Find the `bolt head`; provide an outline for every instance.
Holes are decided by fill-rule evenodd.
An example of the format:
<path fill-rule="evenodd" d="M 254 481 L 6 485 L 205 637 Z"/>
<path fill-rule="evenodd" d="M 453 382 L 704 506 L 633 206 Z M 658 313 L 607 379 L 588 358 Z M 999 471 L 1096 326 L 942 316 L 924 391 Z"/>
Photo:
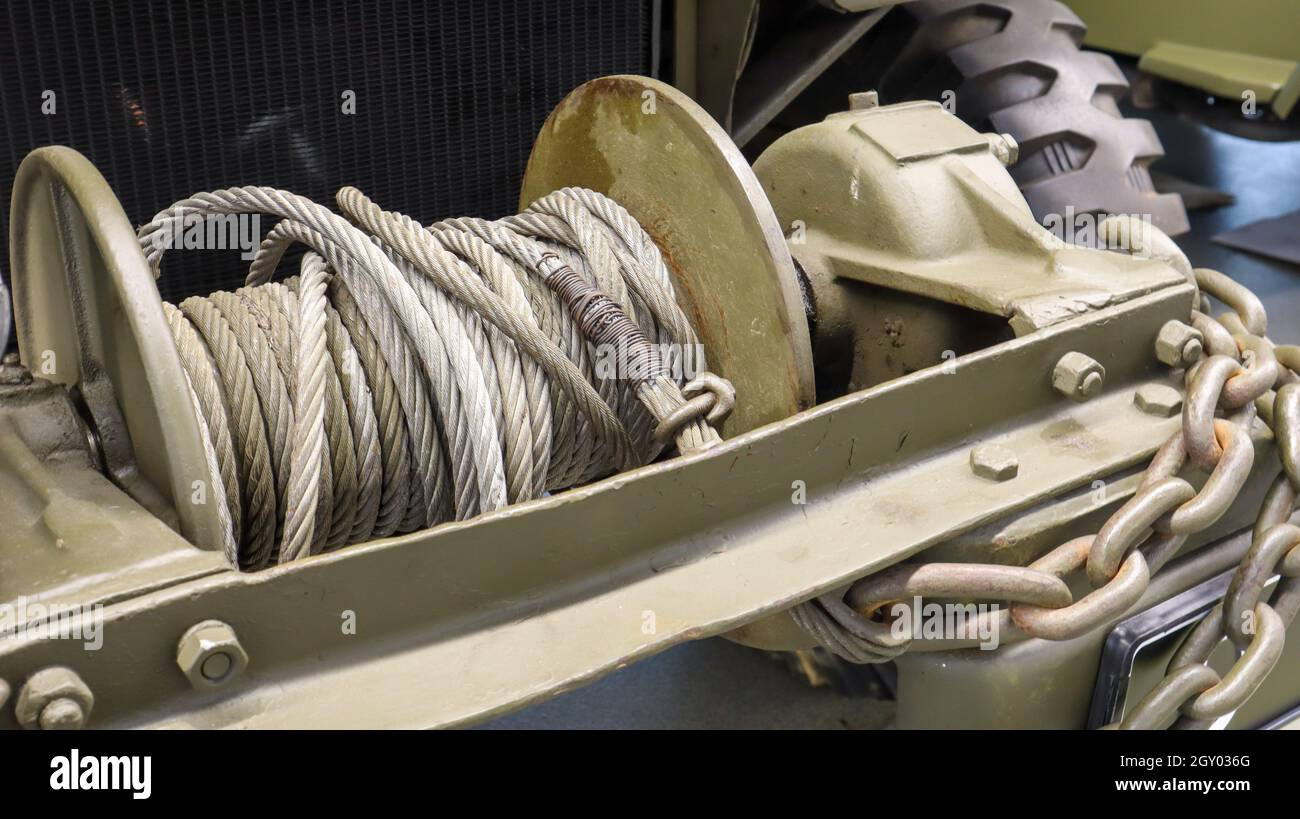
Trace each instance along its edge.
<path fill-rule="evenodd" d="M 978 476 L 986 479 L 1000 482 L 1014 478 L 1018 473 L 1018 459 L 1015 453 L 1005 447 L 997 445 L 981 445 L 973 448 L 970 454 L 970 464 L 973 472 Z"/>
<path fill-rule="evenodd" d="M 1018 160 L 1020 151 L 1020 147 L 1017 140 L 1009 133 L 1003 133 L 1001 136 L 1007 148 L 1007 157 L 1006 164 L 1009 165 L 1015 164 Z"/>
<path fill-rule="evenodd" d="M 991 152 L 1004 166 L 1009 166 L 1014 164 L 1018 161 L 1020 148 L 1018 143 L 1011 134 L 1003 133 L 1004 134 L 988 133 L 983 135 L 989 143 Z"/>
<path fill-rule="evenodd" d="M 93 708 L 94 698 L 89 688 L 74 671 L 66 667 L 57 666 L 39 670 L 29 678 L 20 690 L 15 705 L 15 717 L 24 728 L 80 728 L 88 720 Z"/>
<path fill-rule="evenodd" d="M 232 627 L 218 620 L 207 620 L 194 625 L 184 634 L 178 644 L 177 655 L 177 664 L 196 689 L 212 689 L 223 685 L 238 677 L 248 665 L 248 656 L 242 647 Z"/>
<path fill-rule="evenodd" d="M 1134 403 L 1142 412 L 1161 417 L 1172 417 L 1182 410 L 1183 398 L 1180 392 L 1171 386 L 1160 384 L 1148 384 L 1141 387 L 1135 392 Z"/>
<path fill-rule="evenodd" d="M 1190 367 L 1200 359 L 1203 353 L 1204 338 L 1200 331 L 1177 320 L 1170 320 L 1161 327 L 1156 340 L 1156 354 L 1158 359 L 1168 366 L 1178 369 Z"/>
<path fill-rule="evenodd" d="M 86 715 L 77 701 L 69 698 L 60 698 L 46 705 L 41 712 L 39 719 L 39 725 L 44 730 L 78 730 L 85 726 Z"/>
<path fill-rule="evenodd" d="M 877 91 L 869 91 L 850 93 L 848 99 L 850 111 L 866 110 L 875 108 L 879 106 L 879 99 Z"/>
<path fill-rule="evenodd" d="M 1080 402 L 1088 400 L 1101 392 L 1104 385 L 1105 370 L 1102 365 L 1087 355 L 1077 352 L 1070 352 L 1063 356 L 1055 365 L 1052 375 L 1052 384 L 1057 391 L 1074 401 Z"/>
<path fill-rule="evenodd" d="M 4 363 L 0 365 L 0 385 L 9 386 L 14 386 L 32 383 L 33 378 L 30 372 L 24 367 L 16 363 L 12 364 Z"/>

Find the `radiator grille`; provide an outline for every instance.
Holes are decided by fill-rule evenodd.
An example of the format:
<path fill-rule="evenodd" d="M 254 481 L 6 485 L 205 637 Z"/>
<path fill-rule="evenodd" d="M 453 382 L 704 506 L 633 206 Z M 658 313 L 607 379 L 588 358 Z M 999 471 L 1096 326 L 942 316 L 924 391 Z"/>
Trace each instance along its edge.
<path fill-rule="evenodd" d="M 111 3 L 45 0 L 6 3 L 0 55 L 0 104 L 4 112 L 3 265 L 7 279 L 9 198 L 16 166 L 32 147 L 66 144 L 86 154 L 104 174 L 136 226 L 173 201 L 197 191 L 255 183 L 286 188 L 331 205 L 335 189 L 354 184 L 382 205 L 428 221 L 450 215 L 500 216 L 513 210 L 530 145 L 547 113 L 574 85 L 610 73 L 651 73 L 652 0 L 477 0 L 270 2 L 127 0 Z M 194 251 L 169 255 L 158 287 L 167 300 L 235 285 L 243 275 L 242 263 L 233 252 Z M 43 91 L 54 90 L 55 114 L 42 114 Z M 343 94 L 355 91 L 355 116 L 343 114 Z"/>

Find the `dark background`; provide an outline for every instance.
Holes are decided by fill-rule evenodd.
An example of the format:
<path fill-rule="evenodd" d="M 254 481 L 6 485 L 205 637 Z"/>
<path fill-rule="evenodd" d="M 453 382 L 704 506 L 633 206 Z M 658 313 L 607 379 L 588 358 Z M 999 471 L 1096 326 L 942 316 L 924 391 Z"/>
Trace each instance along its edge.
<path fill-rule="evenodd" d="M 604 74 L 653 72 L 652 0 L 436 0 L 114 0 L 32 0 L 0 3 L 0 134 L 0 277 L 8 281 L 8 209 L 15 170 L 30 150 L 45 145 L 68 145 L 84 153 L 105 176 L 134 226 L 145 223 L 165 207 L 196 192 L 253 184 L 283 188 L 327 204 L 343 185 L 355 185 L 384 207 L 429 222 L 452 215 L 497 218 L 516 211 L 519 185 L 537 129 L 557 103 L 576 85 Z M 237 286 L 247 269 L 236 253 L 200 251 L 168 256 L 158 288 L 167 301 Z M 42 93 L 55 91 L 55 115 L 42 114 Z M 342 113 L 344 90 L 355 92 L 356 115 Z"/>

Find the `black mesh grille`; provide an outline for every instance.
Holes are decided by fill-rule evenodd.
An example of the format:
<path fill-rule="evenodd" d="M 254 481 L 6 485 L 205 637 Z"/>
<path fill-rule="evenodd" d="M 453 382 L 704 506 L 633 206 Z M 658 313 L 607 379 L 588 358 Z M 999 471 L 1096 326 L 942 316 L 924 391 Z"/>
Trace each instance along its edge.
<path fill-rule="evenodd" d="M 651 72 L 651 0 L 478 0 L 271 2 L 124 0 L 111 3 L 74 0 L 5 3 L 0 45 L 0 105 L 4 113 L 3 261 L 8 268 L 8 213 L 13 174 L 28 150 L 46 144 L 66 144 L 86 154 L 104 174 L 136 226 L 173 201 L 201 190 L 248 184 L 280 186 L 332 205 L 333 192 L 346 183 L 358 186 L 382 205 L 428 221 L 450 215 L 500 216 L 513 210 L 531 142 L 549 110 L 575 85 L 602 74 Z M 244 275 L 236 254 L 211 251 L 169 256 L 159 290 L 169 300 L 233 285 Z M 344 91 L 355 91 L 356 115 L 342 113 Z M 54 90 L 55 114 L 41 113 L 44 90 Z"/>

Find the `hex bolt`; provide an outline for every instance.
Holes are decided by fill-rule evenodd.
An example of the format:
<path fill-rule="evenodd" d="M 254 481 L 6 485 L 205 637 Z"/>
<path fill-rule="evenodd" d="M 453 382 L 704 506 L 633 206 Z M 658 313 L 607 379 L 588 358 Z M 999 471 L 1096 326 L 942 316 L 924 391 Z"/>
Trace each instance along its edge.
<path fill-rule="evenodd" d="M 878 92 L 873 90 L 871 91 L 858 92 L 849 94 L 848 101 L 850 111 L 866 110 L 873 109 L 879 106 L 879 101 Z"/>
<path fill-rule="evenodd" d="M 195 689 L 212 689 L 226 684 L 239 676 L 248 665 L 248 657 L 232 627 L 220 620 L 205 620 L 191 627 L 180 639 L 177 650 L 177 664 Z"/>
<path fill-rule="evenodd" d="M 1173 368 L 1180 369 L 1190 367 L 1200 359 L 1203 353 L 1204 338 L 1200 331 L 1178 320 L 1169 320 L 1161 328 L 1156 339 L 1156 355 L 1161 362 Z"/>
<path fill-rule="evenodd" d="M 44 730 L 78 730 L 85 726 L 86 715 L 78 702 L 70 698 L 59 698 L 50 703 L 43 708 L 39 718 L 39 725 Z"/>
<path fill-rule="evenodd" d="M 19 692 L 15 707 L 15 716 L 20 725 L 29 729 L 38 727 L 46 730 L 79 729 L 86 724 L 93 709 L 94 698 L 89 688 L 74 671 L 66 667 L 56 666 L 40 670 L 28 678 Z"/>
<path fill-rule="evenodd" d="M 970 453 L 970 465 L 974 473 L 979 477 L 999 482 L 1013 479 L 1018 473 L 1018 459 L 1014 452 L 1000 445 L 980 445 L 973 448 Z"/>
<path fill-rule="evenodd" d="M 1171 386 L 1160 384 L 1147 384 L 1137 389 L 1134 398 L 1134 403 L 1143 412 L 1160 417 L 1172 417 L 1181 411 L 1183 403 L 1183 398 L 1180 392 Z"/>
<path fill-rule="evenodd" d="M 1016 163 L 1019 157 L 1019 147 L 1018 143 L 1011 134 L 1002 134 L 988 133 L 984 135 L 994 156 L 1006 167 Z"/>
<path fill-rule="evenodd" d="M 1057 391 L 1076 402 L 1084 402 L 1098 394 L 1104 386 L 1105 370 L 1100 363 L 1085 354 L 1077 352 L 1070 352 L 1061 357 L 1055 366 L 1052 375 L 1052 384 Z"/>

